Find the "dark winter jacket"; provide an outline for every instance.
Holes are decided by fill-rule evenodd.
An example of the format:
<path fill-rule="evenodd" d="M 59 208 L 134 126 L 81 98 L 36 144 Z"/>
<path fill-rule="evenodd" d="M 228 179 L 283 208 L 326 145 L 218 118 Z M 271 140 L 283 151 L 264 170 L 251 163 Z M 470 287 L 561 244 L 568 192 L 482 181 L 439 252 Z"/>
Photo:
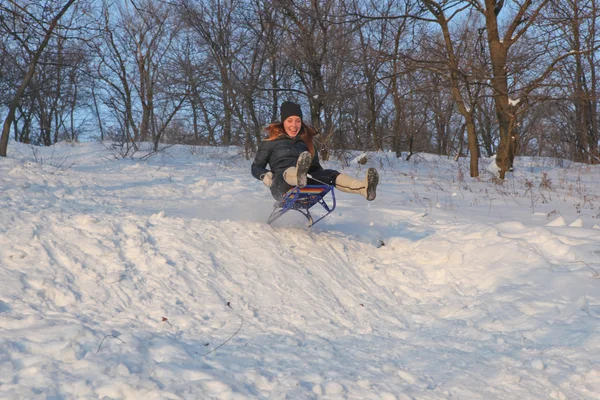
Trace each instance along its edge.
<path fill-rule="evenodd" d="M 255 178 L 260 180 L 263 175 L 269 171 L 266 167 L 268 163 L 271 172 L 276 176 L 283 173 L 287 168 L 295 166 L 298 158 L 301 153 L 308 150 L 307 144 L 298 137 L 292 139 L 288 135 L 284 135 L 272 140 L 263 140 L 259 146 L 256 156 L 251 169 L 252 174 Z M 317 151 L 315 151 L 309 172 L 319 171 L 323 169 L 319 162 Z"/>

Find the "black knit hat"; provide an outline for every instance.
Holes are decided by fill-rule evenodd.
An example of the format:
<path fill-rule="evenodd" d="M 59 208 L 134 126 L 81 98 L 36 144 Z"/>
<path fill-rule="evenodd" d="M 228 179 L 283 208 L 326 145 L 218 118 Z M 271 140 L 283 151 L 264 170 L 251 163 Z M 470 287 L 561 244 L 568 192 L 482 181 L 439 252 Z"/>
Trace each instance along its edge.
<path fill-rule="evenodd" d="M 302 111 L 300 105 L 295 103 L 286 101 L 282 103 L 280 108 L 281 118 L 281 122 L 285 121 L 288 118 L 292 116 L 299 116 L 302 120 Z"/>

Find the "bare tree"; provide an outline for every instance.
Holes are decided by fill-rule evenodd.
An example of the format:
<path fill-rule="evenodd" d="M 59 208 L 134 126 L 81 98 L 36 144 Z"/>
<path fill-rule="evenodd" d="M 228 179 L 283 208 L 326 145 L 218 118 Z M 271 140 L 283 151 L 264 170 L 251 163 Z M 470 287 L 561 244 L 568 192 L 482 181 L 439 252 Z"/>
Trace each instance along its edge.
<path fill-rule="evenodd" d="M 351 43 L 350 26 L 341 22 L 340 15 L 342 14 L 339 2 L 334 0 L 320 1 L 301 1 L 277 0 L 276 4 L 283 14 L 282 27 L 285 33 L 285 51 L 280 55 L 291 61 L 299 84 L 291 86 L 304 95 L 309 105 L 311 123 L 322 136 L 320 149 L 323 159 L 328 159 L 335 137 L 334 116 L 336 112 L 336 104 L 343 100 L 344 95 L 340 93 L 344 67 L 350 51 L 349 44 Z"/>
<path fill-rule="evenodd" d="M 240 126 L 245 133 L 244 144 L 248 158 L 250 150 L 255 149 L 255 143 L 261 142 L 262 128 L 267 120 L 261 116 L 262 105 L 261 98 L 262 93 L 260 89 L 268 78 L 269 61 L 273 61 L 272 56 L 274 49 L 275 32 L 277 28 L 274 22 L 276 11 L 268 1 L 256 0 L 246 12 L 241 11 L 240 16 L 244 21 L 240 26 L 240 31 L 238 39 L 246 50 L 241 52 L 235 59 L 232 70 L 232 84 L 237 95 L 238 100 L 234 107 Z"/>
<path fill-rule="evenodd" d="M 565 105 L 565 110 L 572 110 L 571 115 L 564 115 L 566 124 L 565 131 L 573 134 L 563 139 L 572 146 L 573 160 L 583 162 L 600 163 L 600 159 L 598 151 L 599 132 L 598 119 L 598 94 L 600 90 L 596 73 L 598 67 L 597 52 L 600 42 L 597 29 L 598 19 L 598 0 L 572 0 L 567 2 L 561 1 L 552 1 L 547 12 L 543 17 L 544 22 L 550 27 L 558 27 L 558 35 L 554 36 L 562 43 L 558 51 L 572 53 L 571 62 L 566 62 L 561 65 L 558 86 L 562 88 L 560 93 L 566 98 Z"/>
<path fill-rule="evenodd" d="M 382 19 L 366 24 L 359 24 L 356 30 L 358 42 L 356 48 L 356 55 L 359 59 L 359 67 L 360 75 L 364 81 L 360 82 L 364 89 L 364 96 L 359 96 L 362 113 L 365 123 L 361 130 L 364 130 L 364 138 L 368 143 L 361 143 L 361 148 L 372 148 L 378 150 L 383 150 L 384 128 L 381 124 L 382 120 L 381 115 L 392 91 L 381 83 L 381 76 L 385 74 L 385 68 L 389 62 L 389 56 L 386 48 L 394 42 L 388 42 L 388 30 L 393 29 L 390 20 Z"/>
<path fill-rule="evenodd" d="M 183 36 L 179 42 L 177 53 L 179 67 L 189 89 L 188 104 L 191 121 L 191 138 L 184 141 L 184 143 L 217 145 L 216 132 L 216 122 L 217 118 L 214 118 L 209 110 L 210 102 L 204 91 L 213 77 L 207 73 L 211 68 L 211 62 L 209 58 L 202 48 L 196 44 L 189 29 L 184 29 Z"/>
<path fill-rule="evenodd" d="M 13 97 L 8 109 L 8 114 L 4 121 L 3 126 L 2 135 L 0 139 L 0 156 L 6 157 L 10 129 L 15 117 L 15 113 L 22 96 L 34 75 L 35 75 L 38 62 L 50 40 L 60 20 L 76 0 L 69 0 L 55 8 L 50 5 L 56 2 L 50 1 L 44 5 L 44 10 L 53 9 L 57 10 L 49 21 L 44 19 L 42 14 L 39 16 L 33 15 L 27 8 L 23 7 L 17 2 L 13 0 L 8 0 L 8 7 L 4 6 L 0 6 L 0 25 L 6 33 L 10 35 L 22 45 L 31 56 L 27 72 Z M 31 32 L 18 32 L 11 29 L 6 23 L 7 19 L 18 19 L 27 20 L 33 29 Z M 31 43 L 32 38 L 30 34 L 34 35 L 35 41 Z"/>
<path fill-rule="evenodd" d="M 233 74 L 232 70 L 234 61 L 241 51 L 243 43 L 237 40 L 239 31 L 237 28 L 237 24 L 235 11 L 243 7 L 239 0 L 207 0 L 197 3 L 186 0 L 181 0 L 180 3 L 184 12 L 184 17 L 187 23 L 199 37 L 214 63 L 216 76 L 215 83 L 215 93 L 220 99 L 223 115 L 220 119 L 222 124 L 222 131 L 221 140 L 224 145 L 239 144 L 234 138 L 233 118 L 235 114 L 234 109 L 234 104 L 237 100 L 233 85 Z"/>
<path fill-rule="evenodd" d="M 462 44 L 464 48 L 471 38 L 470 27 L 472 23 L 471 17 L 462 14 L 471 6 L 467 3 L 457 5 L 455 1 L 445 0 L 440 1 L 428 0 L 421 1 L 432 17 L 430 21 L 438 24 L 443 38 L 445 61 L 442 65 L 438 60 L 437 67 L 444 65 L 450 89 L 458 110 L 464 119 L 470 153 L 470 177 L 477 177 L 479 173 L 479 147 L 475 123 L 475 110 L 481 85 L 477 83 L 480 77 L 473 75 L 473 69 L 467 71 L 461 63 L 459 55 L 456 48 Z M 456 19 L 466 19 L 465 29 L 460 33 L 462 37 L 458 40 L 452 37 L 451 24 Z"/>
<path fill-rule="evenodd" d="M 469 0 L 466 4 L 471 5 L 485 17 L 485 30 L 487 34 L 487 49 L 489 53 L 492 74 L 491 83 L 499 132 L 499 144 L 496 159 L 500 179 L 504 179 L 507 171 L 512 170 L 519 135 L 516 133 L 517 111 L 524 103 L 524 99 L 511 98 L 509 87 L 510 76 L 517 71 L 509 71 L 509 56 L 511 48 L 521 39 L 525 36 L 547 4 L 549 0 L 543 0 L 536 2 L 532 0 L 526 0 L 522 2 L 511 2 L 517 10 L 510 15 L 511 7 L 506 7 L 505 0 Z M 533 90 L 548 74 L 544 72 L 529 84 L 520 94 L 524 97 Z"/>
<path fill-rule="evenodd" d="M 117 125 L 122 142 L 135 151 L 138 147 L 138 143 L 151 141 L 156 152 L 170 124 L 181 109 L 189 93 L 189 86 L 180 67 L 175 51 L 175 46 L 181 26 L 172 6 L 156 0 L 146 0 L 140 1 L 131 0 L 116 7 L 107 2 L 103 3 L 101 25 L 102 37 L 93 44 L 96 55 L 96 73 L 102 84 L 101 96 L 104 104 L 112 112 L 113 120 Z M 113 19 L 115 11 L 119 14 Z"/>
<path fill-rule="evenodd" d="M 108 121 L 112 121 L 118 128 L 108 128 L 112 135 L 112 139 L 117 139 L 135 152 L 138 148 L 138 141 L 140 137 L 138 124 L 135 120 L 135 98 L 134 85 L 135 77 L 133 71 L 136 71 L 129 58 L 132 52 L 135 56 L 135 51 L 128 51 L 128 39 L 123 30 L 120 20 L 111 16 L 111 11 L 114 12 L 114 6 L 105 0 L 102 5 L 101 13 L 98 23 L 98 29 L 101 34 L 92 44 L 96 58 L 93 73 L 100 83 L 96 92 L 110 114 Z"/>

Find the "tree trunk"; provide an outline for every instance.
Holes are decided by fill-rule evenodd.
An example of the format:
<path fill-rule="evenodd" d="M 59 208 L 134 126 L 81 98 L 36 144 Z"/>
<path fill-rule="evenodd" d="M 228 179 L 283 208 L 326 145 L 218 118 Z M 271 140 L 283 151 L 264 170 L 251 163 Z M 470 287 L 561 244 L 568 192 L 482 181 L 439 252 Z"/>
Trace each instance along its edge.
<path fill-rule="evenodd" d="M 486 0 L 486 25 L 488 36 L 488 45 L 490 53 L 493 74 L 492 81 L 493 96 L 494 101 L 499 130 L 499 137 L 500 141 L 497 152 L 496 159 L 496 164 L 499 169 L 499 177 L 503 180 L 506 174 L 512 167 L 513 160 L 510 155 L 512 118 L 510 113 L 508 93 L 508 84 L 507 71 L 506 67 L 509 44 L 504 43 L 500 38 L 494 0 Z"/>
<path fill-rule="evenodd" d="M 452 39 L 451 40 L 450 31 L 447 20 L 443 12 L 443 8 L 436 2 L 429 0 L 423 0 L 432 15 L 436 16 L 437 21 L 441 28 L 448 58 L 449 78 L 451 93 L 459 111 L 465 120 L 467 128 L 471 162 L 470 163 L 470 177 L 479 177 L 478 165 L 479 163 L 479 155 L 477 138 L 473 114 L 474 107 L 467 107 L 460 89 L 459 76 L 459 66 Z"/>

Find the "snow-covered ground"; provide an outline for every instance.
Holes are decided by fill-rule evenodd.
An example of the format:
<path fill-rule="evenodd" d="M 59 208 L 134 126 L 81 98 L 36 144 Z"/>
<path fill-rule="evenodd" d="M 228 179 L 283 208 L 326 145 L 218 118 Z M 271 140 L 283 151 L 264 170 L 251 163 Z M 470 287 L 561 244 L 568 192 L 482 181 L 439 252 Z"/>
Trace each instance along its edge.
<path fill-rule="evenodd" d="M 35 148 L 10 142 L 8 158 L 0 159 L 0 399 L 600 399 L 600 168 L 552 160 L 518 158 L 515 172 L 502 184 L 495 183 L 484 159 L 480 179 L 468 178 L 468 161 L 418 154 L 408 162 L 395 159 L 392 154 L 370 154 L 367 166 L 357 165 L 354 159 L 330 161 L 325 166 L 361 176 L 368 165 L 379 168 L 382 179 L 377 199 L 372 202 L 339 191 L 337 210 L 309 230 L 302 216 L 289 213 L 271 227 L 265 223 L 274 202 L 266 188 L 249 174 L 250 163 L 239 150 L 174 146 L 146 160 L 114 158 L 114 152 L 100 144 L 60 144 L 50 148 Z"/>

